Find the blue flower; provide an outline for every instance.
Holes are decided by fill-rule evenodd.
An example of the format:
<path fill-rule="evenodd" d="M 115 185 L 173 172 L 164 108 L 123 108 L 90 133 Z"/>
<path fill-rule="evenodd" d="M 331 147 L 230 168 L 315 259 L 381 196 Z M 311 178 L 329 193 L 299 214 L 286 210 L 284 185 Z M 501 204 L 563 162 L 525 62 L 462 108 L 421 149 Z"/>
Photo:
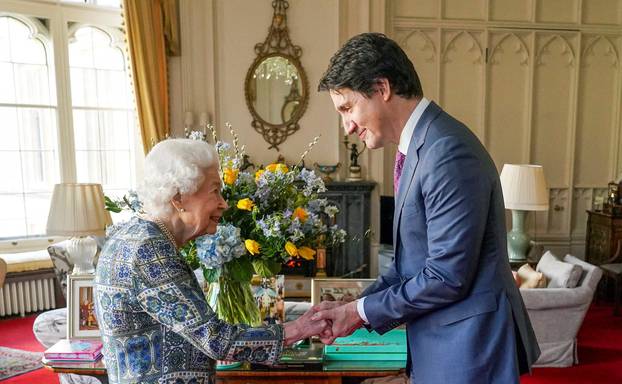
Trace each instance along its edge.
<path fill-rule="evenodd" d="M 231 224 L 223 224 L 218 226 L 215 234 L 202 236 L 196 239 L 197 256 L 205 268 L 212 269 L 221 267 L 224 264 L 245 254 L 246 250 L 242 241 L 239 228 Z"/>

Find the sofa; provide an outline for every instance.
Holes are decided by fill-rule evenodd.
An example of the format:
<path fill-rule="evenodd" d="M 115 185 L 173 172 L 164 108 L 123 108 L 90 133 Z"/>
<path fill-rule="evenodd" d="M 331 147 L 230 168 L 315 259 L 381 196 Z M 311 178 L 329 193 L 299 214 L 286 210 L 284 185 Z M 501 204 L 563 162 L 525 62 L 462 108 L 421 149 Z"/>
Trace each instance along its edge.
<path fill-rule="evenodd" d="M 577 286 L 573 288 L 550 287 L 555 280 L 555 276 L 547 276 L 550 280 L 548 288 L 521 288 L 520 291 L 538 341 L 542 353 L 535 365 L 541 367 L 567 367 L 578 363 L 577 346 L 577 335 L 596 290 L 598 283 L 602 276 L 602 270 L 595 266 L 570 255 L 566 255 L 563 259 L 559 261 L 580 267 L 581 271 Z M 547 271 L 540 268 L 541 260 L 537 269 L 547 275 Z"/>

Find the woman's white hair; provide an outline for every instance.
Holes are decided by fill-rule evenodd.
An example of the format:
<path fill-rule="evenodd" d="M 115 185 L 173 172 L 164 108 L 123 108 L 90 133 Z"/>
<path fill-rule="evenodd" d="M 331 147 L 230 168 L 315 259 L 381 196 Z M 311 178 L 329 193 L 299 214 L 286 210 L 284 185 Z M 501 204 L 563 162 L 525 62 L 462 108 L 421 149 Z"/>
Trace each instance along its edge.
<path fill-rule="evenodd" d="M 171 214 L 173 207 L 170 201 L 176 194 L 193 194 L 199 189 L 204 181 L 204 173 L 205 169 L 218 164 L 218 155 L 215 147 L 208 143 L 200 140 L 184 139 L 167 139 L 156 144 L 146 156 L 144 166 L 144 178 L 138 189 L 139 197 L 143 203 L 145 212 L 154 217 L 164 218 Z"/>

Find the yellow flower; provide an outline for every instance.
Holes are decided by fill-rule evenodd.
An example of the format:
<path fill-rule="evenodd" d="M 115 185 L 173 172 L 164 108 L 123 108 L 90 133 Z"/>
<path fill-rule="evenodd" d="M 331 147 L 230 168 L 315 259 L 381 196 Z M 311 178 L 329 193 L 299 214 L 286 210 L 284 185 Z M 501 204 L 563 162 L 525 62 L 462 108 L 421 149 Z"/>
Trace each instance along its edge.
<path fill-rule="evenodd" d="M 240 170 L 229 168 L 225 168 L 223 171 L 223 180 L 225 184 L 229 185 L 233 185 L 237 179 L 239 171 Z"/>
<path fill-rule="evenodd" d="M 260 169 L 255 172 L 255 181 L 258 182 L 259 182 L 259 180 L 261 176 L 265 171 L 264 169 Z"/>
<path fill-rule="evenodd" d="M 259 243 L 251 239 L 246 239 L 245 242 L 245 246 L 251 255 L 256 255 L 260 253 L 260 248 L 261 248 Z"/>
<path fill-rule="evenodd" d="M 313 260 L 316 253 L 316 251 L 308 247 L 304 246 L 298 249 L 298 254 L 303 258 L 307 260 Z"/>
<path fill-rule="evenodd" d="M 246 198 L 239 200 L 237 203 L 237 208 L 243 210 L 251 211 L 254 206 L 255 205 L 253 201 L 248 198 Z"/>
<path fill-rule="evenodd" d="M 296 246 L 291 242 L 288 241 L 285 245 L 285 249 L 288 254 L 292 257 L 298 256 L 298 250 Z"/>
<path fill-rule="evenodd" d="M 301 208 L 302 207 L 297 207 L 292 214 L 294 218 L 297 218 L 303 223 L 307 220 L 308 216 L 308 214 L 305 209 Z"/>
<path fill-rule="evenodd" d="M 266 169 L 273 173 L 277 172 L 286 173 L 290 170 L 288 168 L 285 164 L 279 163 L 274 163 L 267 166 L 266 165 Z"/>

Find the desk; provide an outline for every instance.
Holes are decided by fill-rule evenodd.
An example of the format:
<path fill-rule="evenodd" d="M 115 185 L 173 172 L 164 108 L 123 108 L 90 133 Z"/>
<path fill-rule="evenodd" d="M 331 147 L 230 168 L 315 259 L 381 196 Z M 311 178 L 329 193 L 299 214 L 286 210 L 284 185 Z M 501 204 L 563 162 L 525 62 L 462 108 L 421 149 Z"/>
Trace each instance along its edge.
<path fill-rule="evenodd" d="M 247 365 L 239 369 L 217 371 L 216 380 L 218 384 L 252 384 L 269 382 L 273 384 L 337 384 L 359 382 L 367 378 L 380 377 L 399 374 L 404 369 L 392 364 L 378 370 L 370 370 L 362 368 L 354 370 L 331 370 L 331 363 L 325 363 L 324 371 L 302 371 L 250 370 Z M 108 379 L 102 359 L 94 363 L 64 362 L 48 361 L 43 359 L 43 366 L 56 373 L 68 373 L 91 376 L 97 378 L 104 384 L 108 384 Z"/>

